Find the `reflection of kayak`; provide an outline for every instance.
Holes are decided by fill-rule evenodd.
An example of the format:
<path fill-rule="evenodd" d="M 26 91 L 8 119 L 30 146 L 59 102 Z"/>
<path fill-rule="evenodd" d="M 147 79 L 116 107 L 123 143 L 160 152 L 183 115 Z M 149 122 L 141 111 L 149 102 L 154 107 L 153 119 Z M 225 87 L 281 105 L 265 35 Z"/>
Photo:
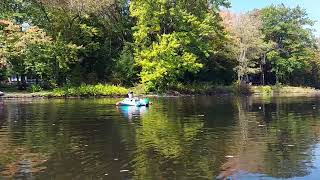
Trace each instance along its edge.
<path fill-rule="evenodd" d="M 141 116 L 143 116 L 143 114 L 144 114 L 148 111 L 149 107 L 143 106 L 138 107 L 136 106 L 118 106 L 117 109 L 120 110 L 120 111 L 124 116 L 126 118 L 129 120 L 132 120 L 133 118 L 137 118 Z"/>
<path fill-rule="evenodd" d="M 115 104 L 118 106 L 134 106 L 139 107 L 144 106 L 148 107 L 150 103 L 149 101 L 150 100 L 146 98 L 142 99 L 139 99 L 128 98 L 124 99 L 124 100 L 117 103 Z"/>

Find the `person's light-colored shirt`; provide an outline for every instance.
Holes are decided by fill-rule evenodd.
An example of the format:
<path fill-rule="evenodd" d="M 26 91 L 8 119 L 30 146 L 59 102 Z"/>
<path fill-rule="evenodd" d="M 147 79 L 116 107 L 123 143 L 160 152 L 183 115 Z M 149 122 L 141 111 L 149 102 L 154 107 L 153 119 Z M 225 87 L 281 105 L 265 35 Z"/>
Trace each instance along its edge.
<path fill-rule="evenodd" d="M 129 93 L 128 96 L 128 98 L 131 98 L 129 99 L 133 98 L 133 94 Z"/>

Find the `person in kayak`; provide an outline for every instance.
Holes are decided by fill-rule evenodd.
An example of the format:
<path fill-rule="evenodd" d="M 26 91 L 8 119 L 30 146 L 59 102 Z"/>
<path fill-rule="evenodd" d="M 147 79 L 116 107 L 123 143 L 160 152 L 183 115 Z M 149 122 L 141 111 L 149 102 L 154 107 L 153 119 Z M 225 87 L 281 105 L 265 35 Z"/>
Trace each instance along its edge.
<path fill-rule="evenodd" d="M 129 91 L 128 96 L 129 99 L 133 99 L 133 92 L 131 91 Z"/>
<path fill-rule="evenodd" d="M 140 99 L 139 97 L 135 97 L 133 96 L 133 92 L 131 91 L 129 91 L 127 95 L 127 98 L 126 98 L 122 101 L 117 102 L 116 105 L 117 106 L 135 106 L 139 107 L 144 106 L 148 107 L 151 103 L 150 103 L 148 98 L 146 98 Z"/>
<path fill-rule="evenodd" d="M 137 101 L 140 99 L 138 97 L 134 97 L 133 95 L 133 91 L 130 91 L 128 94 L 128 99 L 131 101 Z"/>

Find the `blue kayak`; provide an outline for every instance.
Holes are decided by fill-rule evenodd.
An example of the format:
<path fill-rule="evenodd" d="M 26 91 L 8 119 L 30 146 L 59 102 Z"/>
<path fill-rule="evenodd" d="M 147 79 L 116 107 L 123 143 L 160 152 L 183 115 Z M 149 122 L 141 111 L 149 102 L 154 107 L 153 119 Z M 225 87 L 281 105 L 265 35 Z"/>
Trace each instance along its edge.
<path fill-rule="evenodd" d="M 146 98 L 142 99 L 127 98 L 121 101 L 116 104 L 118 106 L 134 106 L 138 107 L 145 106 L 149 106 L 150 102 L 149 103 L 149 99 Z"/>

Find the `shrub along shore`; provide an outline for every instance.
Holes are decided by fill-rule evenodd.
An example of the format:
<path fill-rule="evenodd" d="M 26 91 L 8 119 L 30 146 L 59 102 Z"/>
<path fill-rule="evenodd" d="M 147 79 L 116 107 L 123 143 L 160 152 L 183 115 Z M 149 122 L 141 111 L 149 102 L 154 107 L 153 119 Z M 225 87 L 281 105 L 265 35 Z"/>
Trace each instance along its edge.
<path fill-rule="evenodd" d="M 74 87 L 68 86 L 60 88 L 56 88 L 52 90 L 43 90 L 40 88 L 33 87 L 28 89 L 28 91 L 18 91 L 11 88 L 7 88 L 1 89 L 5 92 L 5 96 L 0 98 L 74 98 L 107 97 L 125 97 L 129 90 L 131 90 L 138 96 L 177 96 L 200 95 L 218 96 L 229 95 L 235 95 L 233 96 L 243 95 L 250 96 L 248 95 L 259 96 L 320 96 L 320 90 L 308 87 L 279 86 L 249 86 L 245 85 L 241 86 L 236 85 L 224 86 L 220 86 L 205 84 L 191 85 L 178 85 L 168 90 L 160 92 L 146 93 L 141 85 L 135 87 L 129 88 L 113 85 L 109 85 L 99 84 L 97 85 L 82 85 L 78 87 Z"/>

